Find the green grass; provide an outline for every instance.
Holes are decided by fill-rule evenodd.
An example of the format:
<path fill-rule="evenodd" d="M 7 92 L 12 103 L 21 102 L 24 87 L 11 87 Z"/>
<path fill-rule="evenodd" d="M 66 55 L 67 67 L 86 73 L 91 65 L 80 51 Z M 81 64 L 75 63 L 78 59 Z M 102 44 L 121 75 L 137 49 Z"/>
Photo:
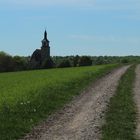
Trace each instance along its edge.
<path fill-rule="evenodd" d="M 133 66 L 128 69 L 128 70 L 122 77 L 119 83 L 115 96 L 111 98 L 109 108 L 106 114 L 106 122 L 102 130 L 103 136 L 102 140 L 134 140 L 136 139 L 135 135 L 136 123 L 135 125 L 136 119 L 136 109 L 133 97 L 133 85 L 135 77 L 135 66 Z"/>
<path fill-rule="evenodd" d="M 5 73 L 0 74 L 0 140 L 14 140 L 25 135 L 25 133 L 30 131 L 33 126 L 43 119 L 47 118 L 47 116 L 63 106 L 73 98 L 73 96 L 77 95 L 91 82 L 104 75 L 108 72 L 119 65 L 113 64 L 111 65 L 105 65 L 89 67 L 69 68 L 61 69 L 43 70 L 29 71 L 25 72 Z"/>

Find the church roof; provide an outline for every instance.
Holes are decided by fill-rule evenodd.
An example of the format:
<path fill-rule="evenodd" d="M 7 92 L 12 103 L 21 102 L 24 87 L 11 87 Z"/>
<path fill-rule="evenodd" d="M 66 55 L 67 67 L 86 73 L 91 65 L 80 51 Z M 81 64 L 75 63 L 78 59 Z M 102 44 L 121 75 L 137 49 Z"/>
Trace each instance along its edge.
<path fill-rule="evenodd" d="M 45 29 L 44 36 L 44 40 L 43 38 L 42 42 L 47 42 L 45 41 L 49 42 L 49 40 L 47 38 L 47 33 Z"/>

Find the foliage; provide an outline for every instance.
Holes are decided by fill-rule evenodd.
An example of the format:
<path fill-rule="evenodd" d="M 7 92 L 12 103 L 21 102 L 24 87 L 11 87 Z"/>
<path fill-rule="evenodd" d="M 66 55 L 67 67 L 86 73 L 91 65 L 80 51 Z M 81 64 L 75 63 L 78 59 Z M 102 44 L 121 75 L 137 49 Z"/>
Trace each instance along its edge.
<path fill-rule="evenodd" d="M 92 61 L 90 57 L 86 56 L 81 56 L 83 57 L 80 57 L 78 64 L 80 66 L 91 66 L 92 65 Z"/>
<path fill-rule="evenodd" d="M 72 66 L 74 67 L 78 66 L 78 63 L 80 58 L 77 54 L 74 58 L 73 56 L 72 62 L 73 60 Z"/>
<path fill-rule="evenodd" d="M 62 68 L 67 67 L 71 67 L 70 61 L 67 59 L 65 59 L 61 61 L 57 66 L 57 67 Z"/>
<path fill-rule="evenodd" d="M 130 68 L 129 69 L 122 77 L 119 83 L 119 85 L 117 89 L 116 94 L 111 100 L 110 103 L 109 108 L 106 114 L 106 122 L 104 126 L 103 127 L 103 136 L 102 140 L 135 140 L 135 131 L 136 113 L 136 109 L 135 104 L 133 98 L 133 85 L 135 77 L 135 66 L 134 66 Z"/>
<path fill-rule="evenodd" d="M 36 63 L 30 61 L 31 58 L 29 57 L 13 56 L 13 57 L 9 55 L 4 52 L 0 52 L 0 72 L 19 71 L 37 69 L 44 69 L 60 67 L 73 67 L 84 66 L 97 65 L 106 64 L 121 63 L 125 64 L 126 63 L 140 63 L 140 56 L 127 56 L 123 57 L 115 56 L 78 56 L 80 55 L 72 56 L 54 56 L 47 59 L 41 65 L 41 62 L 39 61 Z M 36 56 L 36 51 L 35 53 Z M 38 55 L 37 58 L 39 57 Z M 35 50 L 37 51 L 39 50 Z"/>
<path fill-rule="evenodd" d="M 58 69 L 44 70 L 28 71 L 24 72 L 4 73 L 0 73 L 0 90 L 1 88 L 0 95 L 0 140 L 12 140 L 17 139 L 22 136 L 41 120 L 45 118 L 51 113 L 57 109 L 58 109 L 71 100 L 74 96 L 79 94 L 81 90 L 87 86 L 90 82 L 95 80 L 103 75 L 107 72 L 118 66 L 116 65 L 104 65 L 100 66 L 88 67 L 83 67 Z"/>
<path fill-rule="evenodd" d="M 13 64 L 14 64 L 11 56 L 3 52 L 0 52 L 0 70 L 1 72 L 6 71 L 4 72 L 13 71 L 14 67 Z"/>
<path fill-rule="evenodd" d="M 27 69 L 28 63 L 27 58 L 18 56 L 14 56 L 13 59 L 14 67 L 14 71 L 18 71 L 25 70 Z"/>
<path fill-rule="evenodd" d="M 16 56 L 13 57 L 8 54 L 7 54 L 4 52 L 0 52 L 0 72 L 4 72 L 17 71 L 24 70 L 28 69 L 28 57 L 24 57 Z"/>
<path fill-rule="evenodd" d="M 129 60 L 127 58 L 123 58 L 121 61 L 121 63 L 125 63 L 123 64 L 128 63 L 129 63 Z"/>

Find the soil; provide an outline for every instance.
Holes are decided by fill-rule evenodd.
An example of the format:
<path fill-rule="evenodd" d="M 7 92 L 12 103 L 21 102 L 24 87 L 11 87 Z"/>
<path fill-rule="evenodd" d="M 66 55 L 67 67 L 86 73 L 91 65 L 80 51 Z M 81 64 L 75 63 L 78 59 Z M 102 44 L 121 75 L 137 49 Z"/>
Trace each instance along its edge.
<path fill-rule="evenodd" d="M 111 97 L 114 95 L 120 78 L 125 72 L 129 66 L 124 66 L 122 67 L 117 69 L 108 74 L 100 79 L 93 83 L 84 91 L 70 103 L 67 105 L 61 110 L 52 115 L 45 121 L 44 121 L 36 127 L 35 127 L 31 133 L 27 134 L 25 138 L 21 139 L 24 140 L 100 140 L 102 136 L 101 133 L 101 128 L 104 122 L 104 115 Z M 140 81 L 140 73 L 139 75 L 139 83 Z M 140 72 L 140 65 L 139 67 L 139 74 Z M 139 105 L 140 107 L 140 103 L 139 101 Z M 137 84 L 140 85 L 140 83 Z"/>
<path fill-rule="evenodd" d="M 134 97 L 137 109 L 137 124 L 136 133 L 137 137 L 139 137 L 140 139 L 140 65 L 138 65 L 136 69 L 136 77 L 134 91 Z"/>

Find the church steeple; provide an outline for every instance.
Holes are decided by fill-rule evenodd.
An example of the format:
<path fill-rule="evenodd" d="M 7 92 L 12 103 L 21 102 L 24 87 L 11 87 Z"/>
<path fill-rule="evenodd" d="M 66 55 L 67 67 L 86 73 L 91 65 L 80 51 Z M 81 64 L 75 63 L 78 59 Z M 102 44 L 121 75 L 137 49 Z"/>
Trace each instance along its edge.
<path fill-rule="evenodd" d="M 47 33 L 45 29 L 44 35 L 44 39 L 48 40 L 47 39 Z"/>
<path fill-rule="evenodd" d="M 49 40 L 47 38 L 47 31 L 45 29 L 44 35 L 44 39 L 42 41 L 42 47 L 49 47 Z"/>

